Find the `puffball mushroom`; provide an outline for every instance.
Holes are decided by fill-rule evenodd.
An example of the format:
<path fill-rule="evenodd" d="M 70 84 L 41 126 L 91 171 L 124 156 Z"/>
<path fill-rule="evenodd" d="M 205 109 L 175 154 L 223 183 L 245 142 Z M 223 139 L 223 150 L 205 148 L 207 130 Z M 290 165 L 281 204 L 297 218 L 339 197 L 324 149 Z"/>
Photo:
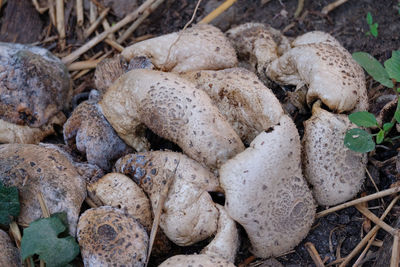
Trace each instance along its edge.
<path fill-rule="evenodd" d="M 217 71 L 210 71 L 206 70 L 200 71 L 194 71 L 181 74 L 181 76 L 191 81 L 199 88 L 207 93 L 235 131 L 245 143 L 249 144 L 260 132 L 268 129 L 278 123 L 283 113 L 282 108 L 278 100 L 270 89 L 264 86 L 254 73 L 242 68 L 233 68 Z"/>
<path fill-rule="evenodd" d="M 220 30 L 213 26 L 205 24 L 199 24 L 180 32 L 176 32 L 139 42 L 132 45 L 126 48 L 122 51 L 122 55 L 127 61 L 135 57 L 142 56 L 149 58 L 156 68 L 166 71 L 178 72 L 207 69 L 212 70 L 223 69 L 236 66 L 237 60 L 235 51 L 228 40 Z"/>
<path fill-rule="evenodd" d="M 244 146 L 239 137 L 214 105 L 206 93 L 195 88 L 193 84 L 173 73 L 166 73 L 152 70 L 136 69 L 121 76 L 106 92 L 99 104 L 104 115 L 122 139 L 138 151 L 142 151 L 148 149 L 148 144 L 142 132 L 145 126 L 151 129 L 154 133 L 179 145 L 186 155 L 211 168 L 215 168 L 219 165 L 243 150 Z"/>
<path fill-rule="evenodd" d="M 262 132 L 256 137 L 247 149 L 222 165 L 219 171 L 221 185 L 225 192 L 226 198 L 225 207 L 228 213 L 233 219 L 244 227 L 251 242 L 253 254 L 257 257 L 265 258 L 280 255 L 296 246 L 308 234 L 314 219 L 316 206 L 311 193 L 302 175 L 300 153 L 300 142 L 297 130 L 293 122 L 288 116 L 283 115 L 278 125 L 274 126 L 272 132 Z"/>
<path fill-rule="evenodd" d="M 50 213 L 63 212 L 67 213 L 69 228 L 71 235 L 75 236 L 77 222 L 81 206 L 86 196 L 86 187 L 84 179 L 79 175 L 70 161 L 61 153 L 54 149 L 45 148 L 37 145 L 25 144 L 4 144 L 0 146 L 0 181 L 7 186 L 16 186 L 19 192 L 21 209 L 18 219 L 19 224 L 26 225 L 35 220 L 42 217 L 42 211 L 37 196 L 41 192 Z"/>
<path fill-rule="evenodd" d="M 169 266 L 178 267 L 199 266 L 206 267 L 234 267 L 236 266 L 232 263 L 228 261 L 218 257 L 201 254 L 199 255 L 194 254 L 192 255 L 177 255 L 170 258 L 169 258 L 160 264 L 159 267 L 165 267 Z"/>
<path fill-rule="evenodd" d="M 0 229 L 0 249 L 2 253 L 0 253 L 0 266 L 5 267 L 14 267 L 21 266 L 21 262 L 19 250 L 15 247 L 7 233 Z"/>
<path fill-rule="evenodd" d="M 118 172 L 123 173 L 132 178 L 145 192 L 149 196 L 154 213 L 157 208 L 160 195 L 169 179 L 172 179 L 166 199 L 164 204 L 160 222 L 160 227 L 171 241 L 181 246 L 185 246 L 190 245 L 205 239 L 213 234 L 217 229 L 218 211 L 207 191 L 215 191 L 219 189 L 219 183 L 218 178 L 205 168 L 195 161 L 180 153 L 175 152 L 157 151 L 152 151 L 124 156 L 116 162 L 114 169 Z"/>
<path fill-rule="evenodd" d="M 314 104 L 312 117 L 304 123 L 305 132 L 303 139 L 303 157 L 304 173 L 309 183 L 313 185 L 313 189 L 314 197 L 320 205 L 325 205 L 329 206 L 338 204 L 346 201 L 354 197 L 360 189 L 365 177 L 365 170 L 368 156 L 364 153 L 359 153 L 352 151 L 345 147 L 343 141 L 347 130 L 356 126 L 351 123 L 347 117 L 347 115 L 333 114 L 321 108 L 316 104 Z"/>
<path fill-rule="evenodd" d="M 130 216 L 118 209 L 107 206 L 87 210 L 80 216 L 78 224 L 77 237 L 83 259 L 84 265 L 88 267 L 117 265 L 115 266 L 133 266 L 138 267 L 145 266 L 149 241 L 148 236 L 143 226 Z"/>

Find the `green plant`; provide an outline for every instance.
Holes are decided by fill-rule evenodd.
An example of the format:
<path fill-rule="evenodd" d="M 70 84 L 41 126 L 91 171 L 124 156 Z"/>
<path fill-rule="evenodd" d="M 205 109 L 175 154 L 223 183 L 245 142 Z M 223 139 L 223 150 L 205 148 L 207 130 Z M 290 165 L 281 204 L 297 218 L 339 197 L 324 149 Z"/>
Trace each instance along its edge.
<path fill-rule="evenodd" d="M 383 125 L 379 125 L 374 115 L 366 111 L 356 112 L 349 115 L 349 120 L 358 126 L 369 128 L 378 128 L 379 130 L 376 134 L 371 134 L 364 130 L 357 128 L 348 130 L 345 136 L 344 142 L 345 146 L 354 151 L 359 152 L 368 152 L 375 149 L 375 143 L 379 144 L 385 141 L 391 141 L 400 137 L 389 138 L 388 135 L 391 130 L 394 126 L 396 122 L 400 124 L 400 100 L 399 98 L 400 88 L 397 88 L 396 92 L 398 99 L 397 106 L 393 117 L 390 122 L 383 123 Z M 379 82 L 384 86 L 395 89 L 398 81 L 400 81 L 400 50 L 396 51 L 392 51 L 392 57 L 384 62 L 384 66 L 370 54 L 363 52 L 357 52 L 353 54 L 353 58 L 361 65 L 372 78 Z M 375 136 L 375 142 L 373 139 Z"/>
<path fill-rule="evenodd" d="M 0 224 L 5 225 L 6 225 L 10 224 L 13 219 L 14 218 L 18 216 L 20 211 L 20 206 L 18 193 L 18 189 L 15 187 L 8 187 L 4 186 L 2 182 L 0 182 Z"/>
<path fill-rule="evenodd" d="M 371 35 L 376 38 L 378 35 L 378 24 L 376 21 L 374 24 L 372 16 L 373 15 L 369 12 L 368 12 L 366 18 L 367 23 L 369 26 L 369 31 L 365 34 L 370 35 Z"/>

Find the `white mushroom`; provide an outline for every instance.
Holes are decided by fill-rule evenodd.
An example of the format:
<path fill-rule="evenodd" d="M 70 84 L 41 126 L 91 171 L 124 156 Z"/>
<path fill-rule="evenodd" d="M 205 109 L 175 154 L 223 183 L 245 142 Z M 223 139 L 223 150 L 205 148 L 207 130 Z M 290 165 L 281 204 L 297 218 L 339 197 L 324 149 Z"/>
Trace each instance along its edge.
<path fill-rule="evenodd" d="M 335 205 L 348 200 L 354 197 L 358 193 L 365 178 L 365 171 L 367 160 L 367 154 L 354 152 L 345 147 L 343 141 L 347 130 L 356 127 L 349 120 L 346 115 L 333 114 L 321 108 L 316 104 L 314 104 L 312 117 L 304 123 L 305 131 L 303 139 L 303 156 L 304 174 L 307 179 L 313 186 L 313 191 L 315 198 L 320 205 Z"/>
<path fill-rule="evenodd" d="M 122 55 L 125 59 L 129 60 L 135 57 L 144 56 L 150 59 L 156 68 L 166 71 L 178 72 L 207 69 L 213 70 L 229 68 L 236 66 L 237 62 L 235 51 L 228 40 L 220 30 L 213 26 L 205 24 L 200 24 L 180 32 L 176 32 L 150 39 L 134 44 L 124 49 Z"/>
<path fill-rule="evenodd" d="M 302 175 L 300 153 L 300 142 L 296 127 L 289 117 L 285 115 L 281 119 L 279 125 L 274 126 L 272 132 L 262 132 L 256 137 L 247 149 L 222 165 L 220 169 L 220 177 L 221 185 L 225 191 L 226 197 L 225 207 L 228 213 L 234 220 L 242 225 L 246 231 L 252 245 L 252 251 L 255 256 L 265 258 L 279 255 L 295 247 L 307 234 L 313 222 L 316 208 L 310 191 Z"/>
<path fill-rule="evenodd" d="M 158 266 L 161 267 L 169 267 L 167 266 L 176 267 L 186 267 L 191 266 L 214 267 L 218 266 L 219 267 L 234 267 L 236 266 L 232 263 L 221 258 L 213 256 L 204 255 L 204 254 L 197 255 L 193 254 L 195 255 L 177 255 L 170 258 L 166 260 Z"/>
<path fill-rule="evenodd" d="M 0 229 L 0 251 L 1 249 L 0 258 L 0 266 L 5 267 L 14 267 L 21 266 L 21 258 L 19 250 L 15 247 L 7 233 Z"/>

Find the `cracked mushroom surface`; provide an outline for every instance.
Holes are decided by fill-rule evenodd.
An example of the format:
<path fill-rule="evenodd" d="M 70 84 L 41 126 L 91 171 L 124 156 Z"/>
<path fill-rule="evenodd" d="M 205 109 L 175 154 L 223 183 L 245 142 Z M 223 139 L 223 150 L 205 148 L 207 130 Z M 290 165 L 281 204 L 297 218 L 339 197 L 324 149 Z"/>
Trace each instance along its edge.
<path fill-rule="evenodd" d="M 8 234 L 2 230 L 0 228 L 0 248 L 1 252 L 0 257 L 0 266 L 5 267 L 14 267 L 21 266 L 20 252 L 19 251 L 14 245 L 11 240 Z"/>
<path fill-rule="evenodd" d="M 288 116 L 284 115 L 281 119 L 279 124 L 275 126 L 271 132 L 262 132 L 256 137 L 247 149 L 222 165 L 220 169 L 220 183 L 225 192 L 226 198 L 225 207 L 228 213 L 233 219 L 244 227 L 251 242 L 253 254 L 258 257 L 265 258 L 279 255 L 294 248 L 308 234 L 314 219 L 316 206 L 311 193 L 302 175 L 300 152 L 300 142 L 297 130 L 293 122 Z"/>
<path fill-rule="evenodd" d="M 149 58 L 156 68 L 161 70 L 175 72 L 181 72 L 193 70 L 199 70 L 206 69 L 213 70 L 229 68 L 233 67 L 237 65 L 237 60 L 235 51 L 230 43 L 223 33 L 216 27 L 206 24 L 199 24 L 185 30 L 164 35 L 137 43 L 124 49 L 122 55 L 127 61 L 135 57 L 142 56 Z"/>
<path fill-rule="evenodd" d="M 78 224 L 77 237 L 83 259 L 84 265 L 89 267 L 104 266 L 131 266 L 138 267 L 145 266 L 149 241 L 147 233 L 142 225 L 133 218 L 120 210 L 109 206 L 101 207 L 87 210 L 80 216 Z"/>
<path fill-rule="evenodd" d="M 217 71 L 211 71 L 207 70 L 190 72 L 181 74 L 184 78 L 189 80 L 195 84 L 197 88 L 201 89 L 207 93 L 221 112 L 226 118 L 229 123 L 244 142 L 248 144 L 261 132 L 277 124 L 283 114 L 283 110 L 278 100 L 270 89 L 263 85 L 254 73 L 242 68 L 233 68 Z"/>
<path fill-rule="evenodd" d="M 160 221 L 160 226 L 169 239 L 176 244 L 182 246 L 190 245 L 205 239 L 217 231 L 218 211 L 207 191 L 215 191 L 219 190 L 219 182 L 217 177 L 198 163 L 185 155 L 177 152 L 155 151 L 142 153 L 127 155 L 116 162 L 114 169 L 118 172 L 123 173 L 133 179 L 146 192 L 150 199 L 152 205 L 153 213 L 157 208 L 160 194 L 167 183 L 171 183 L 164 205 Z M 172 182 L 167 180 L 172 178 Z"/>
<path fill-rule="evenodd" d="M 303 159 L 304 173 L 306 178 L 313 187 L 314 197 L 319 204 L 329 206 L 341 203 L 351 199 L 358 193 L 365 179 L 365 170 L 367 162 L 367 155 L 364 153 L 357 153 L 345 147 L 343 141 L 347 130 L 356 126 L 349 121 L 347 115 L 334 114 L 327 111 L 314 104 L 312 117 L 304 123 L 305 132 L 303 139 Z"/>
<path fill-rule="evenodd" d="M 80 176 L 68 158 L 57 150 L 29 144 L 4 144 L 0 146 L 0 181 L 7 186 L 16 186 L 19 192 L 21 207 L 21 211 L 18 217 L 18 224 L 27 225 L 31 222 L 42 217 L 42 211 L 37 197 L 39 192 L 43 193 L 44 200 L 48 208 L 50 213 L 63 212 L 67 213 L 70 232 L 72 236 L 75 236 L 77 222 L 81 206 L 86 196 L 86 187 L 84 179 Z"/>
<path fill-rule="evenodd" d="M 108 90 L 99 104 L 104 115 L 122 139 L 138 151 L 142 151 L 148 149 L 148 144 L 143 135 L 145 125 L 158 135 L 175 143 L 183 150 L 186 155 L 211 168 L 215 168 L 244 149 L 244 146 L 240 138 L 212 102 L 208 95 L 204 91 L 196 89 L 193 84 L 173 73 L 167 73 L 151 70 L 135 69 L 121 76 Z"/>

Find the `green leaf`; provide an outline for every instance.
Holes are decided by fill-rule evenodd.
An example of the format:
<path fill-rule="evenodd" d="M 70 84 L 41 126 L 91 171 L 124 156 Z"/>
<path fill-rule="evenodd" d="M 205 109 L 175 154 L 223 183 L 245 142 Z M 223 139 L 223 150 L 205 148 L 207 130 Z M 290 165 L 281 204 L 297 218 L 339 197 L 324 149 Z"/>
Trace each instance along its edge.
<path fill-rule="evenodd" d="M 400 88 L 397 88 L 397 92 L 400 93 Z"/>
<path fill-rule="evenodd" d="M 390 123 L 386 123 L 383 125 L 383 129 L 385 132 L 389 132 L 394 125 L 394 123 L 388 122 Z"/>
<path fill-rule="evenodd" d="M 400 110 L 396 110 L 394 116 L 397 122 L 400 123 Z"/>
<path fill-rule="evenodd" d="M 358 126 L 363 127 L 371 127 L 378 126 L 378 124 L 374 115 L 366 111 L 359 111 L 361 112 L 356 112 L 349 115 L 349 120 Z"/>
<path fill-rule="evenodd" d="M 363 130 L 358 128 L 354 128 L 347 131 L 344 139 L 344 145 L 350 149 L 354 151 L 363 153 L 371 151 L 375 149 L 375 144 L 372 138 L 372 135 L 367 132 Z"/>
<path fill-rule="evenodd" d="M 28 228 L 24 229 L 23 236 L 21 243 L 21 255 L 23 260 L 35 254 L 39 255 L 39 258 L 45 262 L 47 267 L 58 266 L 64 266 L 75 258 L 79 253 L 79 247 L 75 240 L 71 235 L 63 238 L 58 237 L 59 234 L 65 232 L 67 228 L 57 214 L 47 218 L 41 218 L 31 223 Z"/>
<path fill-rule="evenodd" d="M 385 68 L 390 78 L 394 79 L 399 82 L 400 82 L 400 50 L 398 51 L 392 51 L 392 57 L 386 61 L 384 63 Z"/>
<path fill-rule="evenodd" d="M 372 56 L 369 54 L 365 52 L 356 52 L 352 54 L 352 55 L 355 61 L 363 67 L 369 75 L 371 75 L 375 80 L 379 82 L 383 85 L 390 88 L 393 88 L 393 83 L 385 69 L 378 60 L 377 60 Z"/>
<path fill-rule="evenodd" d="M 372 35 L 376 38 L 378 35 L 378 23 L 373 23 L 375 24 L 370 25 L 370 30 Z"/>
<path fill-rule="evenodd" d="M 374 22 L 373 21 L 372 15 L 369 11 L 366 16 L 366 20 L 368 25 L 370 25 Z"/>
<path fill-rule="evenodd" d="M 0 224 L 7 225 L 11 222 L 13 217 L 17 217 L 19 215 L 20 211 L 20 206 L 18 193 L 18 189 L 15 187 L 5 187 L 0 181 Z"/>
<path fill-rule="evenodd" d="M 376 138 L 376 142 L 377 144 L 381 144 L 383 142 L 385 134 L 385 132 L 382 128 L 378 133 Z"/>

